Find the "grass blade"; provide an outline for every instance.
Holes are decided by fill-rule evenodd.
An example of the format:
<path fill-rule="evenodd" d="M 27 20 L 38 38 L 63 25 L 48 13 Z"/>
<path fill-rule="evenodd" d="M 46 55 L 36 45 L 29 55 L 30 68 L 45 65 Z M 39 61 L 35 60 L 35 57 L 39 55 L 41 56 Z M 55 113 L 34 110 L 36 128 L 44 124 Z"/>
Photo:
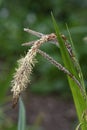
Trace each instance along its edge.
<path fill-rule="evenodd" d="M 75 56 L 74 59 L 75 65 L 79 74 L 79 77 L 83 87 L 84 90 L 85 88 L 85 84 L 84 83 L 83 76 L 80 65 L 79 64 L 79 60 L 78 62 L 77 56 L 75 51 L 74 44 L 70 33 L 67 23 L 66 25 L 67 31 L 69 36 L 70 42 L 72 46 L 73 52 Z"/>
<path fill-rule="evenodd" d="M 69 85 L 72 93 L 76 109 L 79 121 L 81 122 L 79 123 L 83 123 L 84 121 L 84 125 L 81 126 L 81 129 L 83 130 L 87 130 L 87 128 L 85 124 L 86 124 L 85 119 L 80 118 L 82 117 L 82 115 L 86 109 L 87 108 L 86 103 L 86 101 L 83 96 L 82 93 L 75 82 L 68 76 L 67 75 L 68 79 Z M 60 50 L 63 62 L 66 68 L 80 81 L 82 79 L 80 79 L 78 74 L 76 70 L 69 54 L 67 51 L 64 41 L 62 40 L 58 26 L 54 18 L 53 14 L 52 13 L 52 18 L 55 30 L 57 37 L 58 43 L 59 41 Z M 84 96 L 86 93 L 87 92 L 84 92 Z"/>
<path fill-rule="evenodd" d="M 19 103 L 19 113 L 18 126 L 18 130 L 25 130 L 26 121 L 24 120 L 26 120 L 25 113 L 25 108 L 22 100 L 20 96 Z"/>

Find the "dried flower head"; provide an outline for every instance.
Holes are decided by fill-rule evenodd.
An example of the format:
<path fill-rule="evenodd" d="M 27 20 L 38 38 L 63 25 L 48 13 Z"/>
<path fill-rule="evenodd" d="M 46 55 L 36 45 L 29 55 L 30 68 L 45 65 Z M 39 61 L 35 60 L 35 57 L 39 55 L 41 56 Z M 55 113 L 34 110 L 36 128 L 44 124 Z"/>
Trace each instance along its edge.
<path fill-rule="evenodd" d="M 49 41 L 48 42 L 50 41 L 56 44 L 57 45 L 58 45 L 57 40 L 57 38 L 55 34 L 53 33 L 45 35 L 41 33 L 28 29 L 24 29 L 24 31 L 25 31 L 39 37 L 40 39 L 35 41 L 29 42 L 22 44 L 24 46 L 32 45 L 31 49 L 28 51 L 25 57 L 20 59 L 19 61 L 18 59 L 18 68 L 17 68 L 13 78 L 12 84 L 12 88 L 11 90 L 13 93 L 13 106 L 14 108 L 17 103 L 19 98 L 19 97 L 22 91 L 23 92 L 27 86 L 28 83 L 30 83 L 30 76 L 32 72 L 32 70 L 36 62 L 35 55 L 36 57 L 37 52 L 38 52 L 49 61 L 53 64 L 59 69 L 65 73 L 76 82 L 81 91 L 82 91 L 83 95 L 85 94 L 83 89 L 80 83 L 74 75 L 64 67 L 60 64 L 54 60 L 54 59 L 44 52 L 40 50 L 39 51 L 39 47 L 40 47 L 42 43 Z M 70 45 L 68 45 L 68 44 L 65 37 L 63 35 L 62 37 L 63 39 L 68 52 L 72 58 L 72 49 Z"/>
<path fill-rule="evenodd" d="M 11 90 L 13 93 L 13 107 L 16 105 L 19 98 L 19 94 L 20 95 L 22 91 L 24 91 L 27 86 L 27 85 L 30 81 L 30 76 L 32 72 L 33 66 L 34 66 L 36 61 L 35 58 L 37 51 L 41 44 L 47 41 L 48 37 L 49 36 L 43 36 L 39 41 L 38 39 L 27 53 L 26 56 L 18 61 L 18 68 L 17 68 L 13 78 L 12 84 L 12 88 Z"/>

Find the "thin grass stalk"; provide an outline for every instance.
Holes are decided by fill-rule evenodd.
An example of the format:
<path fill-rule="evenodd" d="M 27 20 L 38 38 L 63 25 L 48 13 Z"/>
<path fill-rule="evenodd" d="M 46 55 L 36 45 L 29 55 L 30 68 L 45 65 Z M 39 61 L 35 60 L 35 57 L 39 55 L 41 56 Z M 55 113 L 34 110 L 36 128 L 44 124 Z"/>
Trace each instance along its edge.
<path fill-rule="evenodd" d="M 39 53 L 52 64 L 58 68 L 58 69 L 62 71 L 66 74 L 77 84 L 83 95 L 85 97 L 83 89 L 80 83 L 72 73 L 59 63 L 56 61 L 50 56 L 46 53 L 42 51 L 39 49 L 38 48 L 38 53 Z"/>

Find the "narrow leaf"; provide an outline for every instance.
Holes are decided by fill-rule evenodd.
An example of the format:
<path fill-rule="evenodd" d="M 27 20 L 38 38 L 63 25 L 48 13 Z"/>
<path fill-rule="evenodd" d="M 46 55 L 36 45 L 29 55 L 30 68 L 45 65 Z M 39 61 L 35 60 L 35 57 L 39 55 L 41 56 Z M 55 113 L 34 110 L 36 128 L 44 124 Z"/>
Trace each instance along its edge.
<path fill-rule="evenodd" d="M 80 65 L 79 66 L 79 61 L 78 61 L 76 53 L 73 42 L 69 29 L 67 23 L 66 26 L 69 37 L 72 47 L 74 55 L 74 59 L 73 59 L 75 63 L 75 65 L 79 74 L 79 77 L 83 87 L 83 88 L 85 92 L 85 87 L 84 83 L 83 76 Z"/>
<path fill-rule="evenodd" d="M 78 79 L 81 84 L 79 77 L 78 72 L 77 72 L 73 62 L 67 50 L 63 40 L 62 40 L 58 26 L 54 18 L 53 14 L 52 13 L 52 18 L 55 30 L 57 36 L 57 40 L 59 41 L 60 50 L 63 62 L 66 68 Z M 87 107 L 86 106 L 86 100 L 85 100 L 83 95 L 79 88 L 78 89 L 78 85 L 68 76 L 67 75 L 68 79 L 69 85 L 72 93 L 76 109 L 78 117 L 80 123 L 81 123 L 85 122 L 83 123 L 86 124 L 85 120 L 81 118 L 84 111 L 84 109 L 85 111 Z M 81 127 L 82 130 L 87 130 L 86 125 L 83 125 Z M 85 95 L 85 92 L 84 93 Z"/>
<path fill-rule="evenodd" d="M 19 113 L 18 126 L 18 130 L 25 130 L 26 120 L 25 122 L 26 118 L 25 113 L 25 108 L 22 100 L 20 96 L 19 103 Z"/>

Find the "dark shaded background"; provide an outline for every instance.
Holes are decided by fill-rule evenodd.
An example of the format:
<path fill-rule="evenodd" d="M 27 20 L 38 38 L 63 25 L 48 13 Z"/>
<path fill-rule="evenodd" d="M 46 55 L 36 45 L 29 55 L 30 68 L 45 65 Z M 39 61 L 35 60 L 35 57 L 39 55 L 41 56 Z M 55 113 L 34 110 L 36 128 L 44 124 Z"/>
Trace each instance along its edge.
<path fill-rule="evenodd" d="M 34 30 L 44 33 L 49 33 L 54 32 L 54 30 L 51 15 L 51 11 L 52 11 L 57 21 L 61 31 L 64 34 L 68 37 L 65 24 L 67 23 L 69 27 L 72 36 L 79 61 L 82 68 L 83 73 L 86 86 L 87 86 L 87 79 L 86 81 L 87 75 L 86 71 L 87 69 L 87 59 L 86 61 L 87 53 L 87 1 L 85 0 L 47 0 L 49 1 L 36 0 L 38 1 L 30 0 L 23 1 L 19 0 L 10 0 L 4 1 L 6 0 L 1 0 L 0 3 L 0 90 L 1 88 L 0 95 L 1 107 L 0 109 L 1 113 L 0 124 L 1 130 L 6 130 L 3 126 L 3 122 L 5 121 L 5 116 L 7 115 L 3 115 L 3 111 L 4 109 L 2 104 L 7 102 L 11 100 L 12 95 L 10 92 L 10 82 L 17 63 L 16 61 L 22 56 L 25 55 L 28 49 L 27 47 L 23 47 L 22 48 L 21 43 L 29 41 L 36 38 L 24 32 L 23 29 L 24 27 L 28 27 Z M 37 59 L 38 59 L 38 63 L 34 69 L 31 79 L 31 84 L 29 88 L 29 92 L 34 94 L 46 96 L 53 95 L 57 95 L 59 96 L 71 98 L 71 94 L 68 85 L 67 80 L 64 74 L 51 65 L 45 60 L 40 56 L 38 54 Z M 60 56 L 59 49 L 54 46 L 55 45 L 46 44 L 40 48 L 44 50 L 61 63 L 62 63 L 61 57 Z M 11 129 L 11 125 L 9 128 L 9 123 L 7 123 L 8 124 L 7 126 L 9 130 Z M 6 95 L 8 92 L 8 96 Z M 27 95 L 28 97 L 28 92 Z"/>

